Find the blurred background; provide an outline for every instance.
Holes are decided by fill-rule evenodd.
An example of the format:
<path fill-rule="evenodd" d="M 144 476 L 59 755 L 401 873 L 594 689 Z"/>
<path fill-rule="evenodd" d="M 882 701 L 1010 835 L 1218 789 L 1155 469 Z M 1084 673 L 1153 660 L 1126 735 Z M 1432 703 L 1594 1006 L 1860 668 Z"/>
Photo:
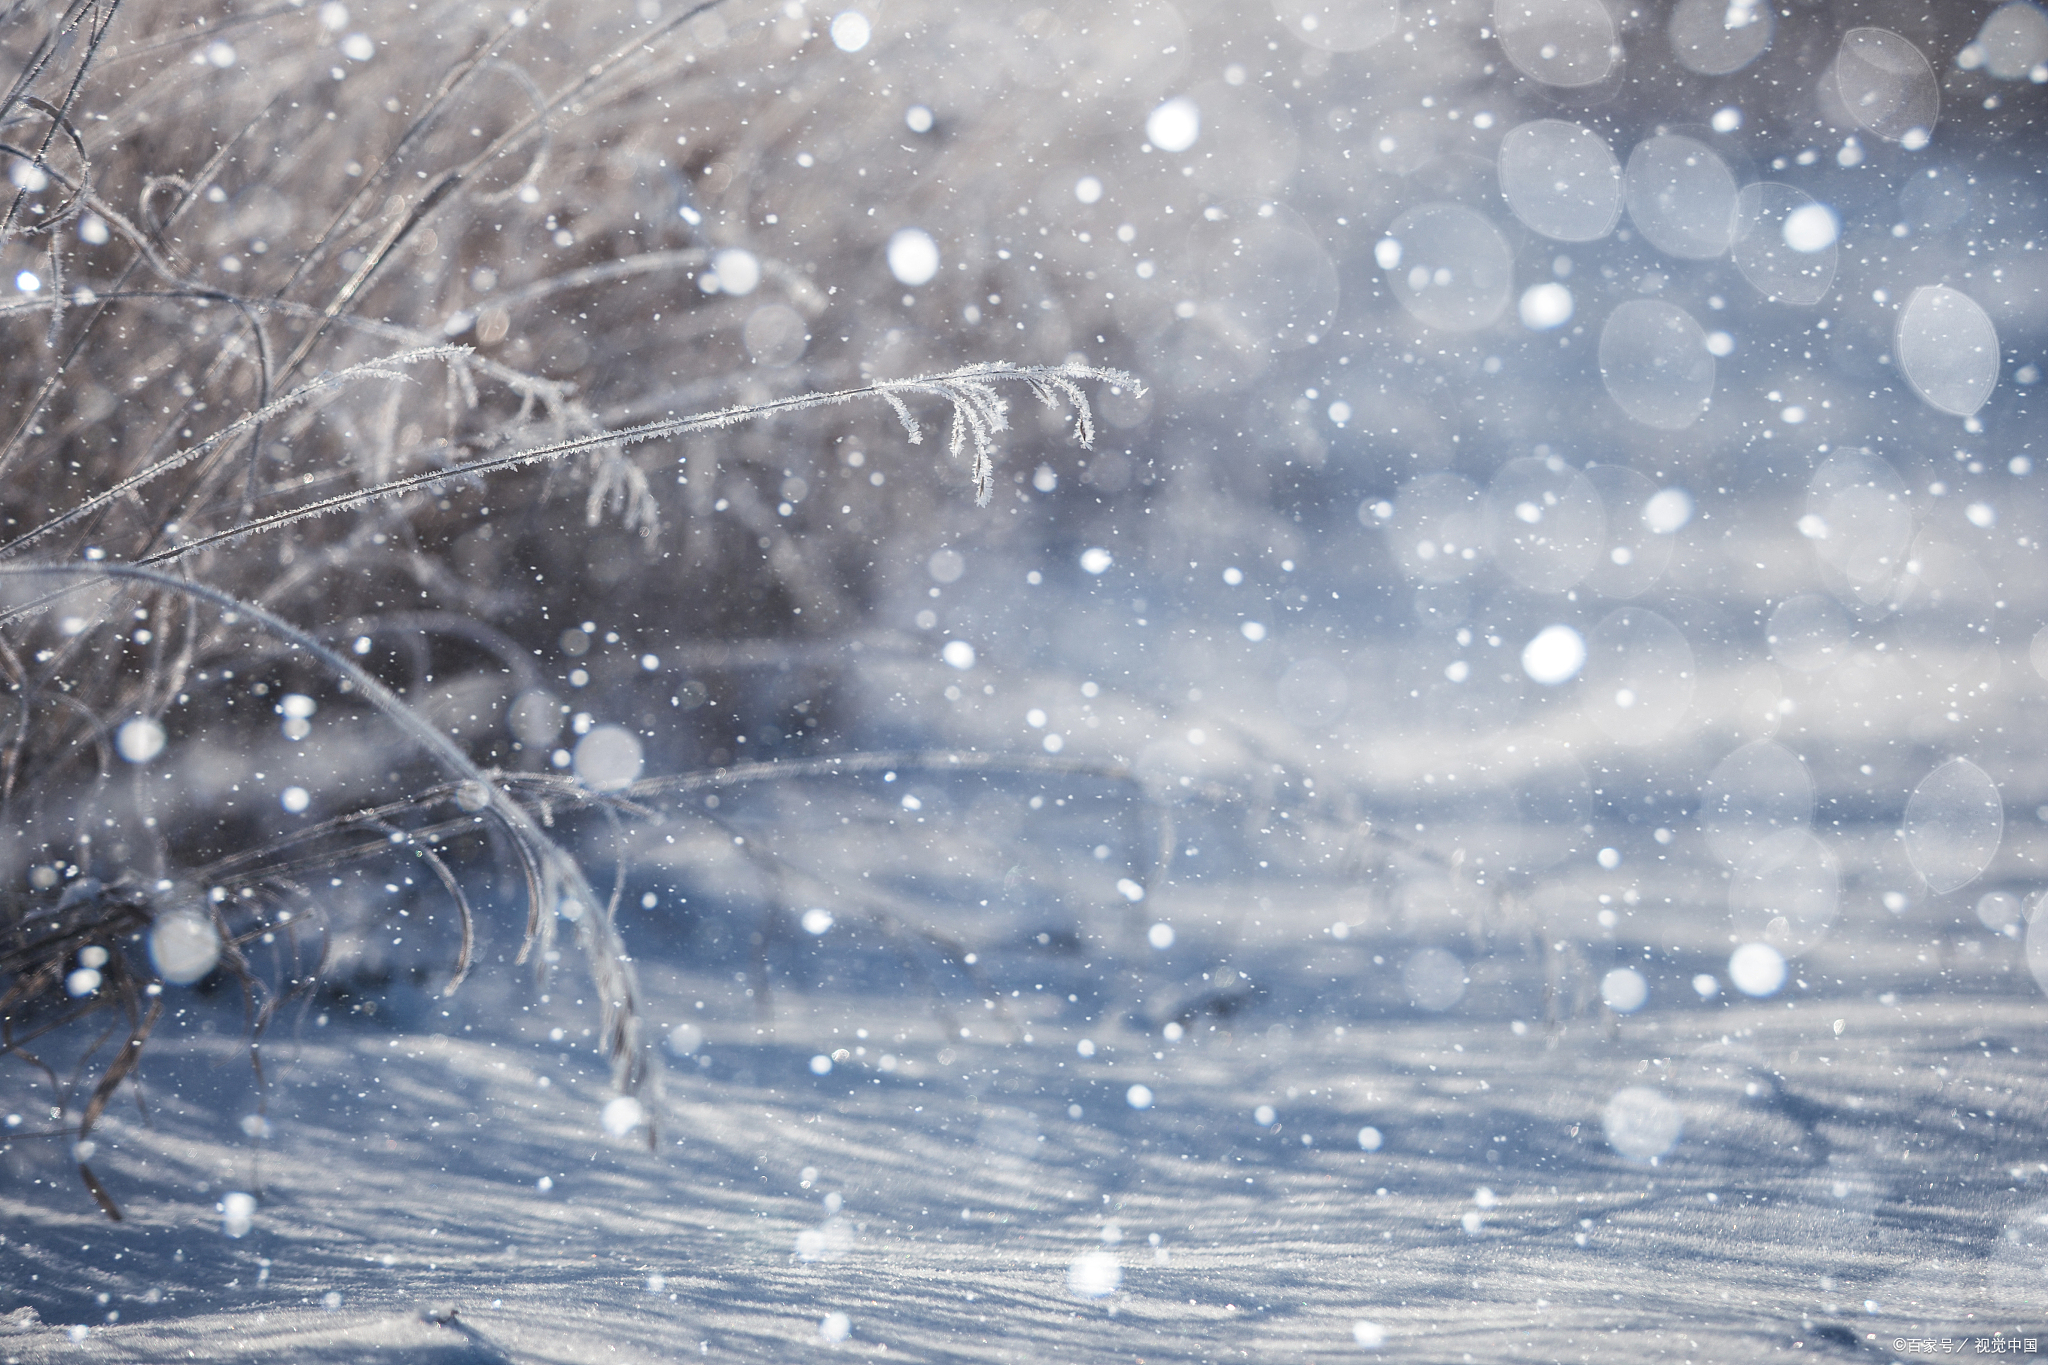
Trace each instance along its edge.
<path fill-rule="evenodd" d="M 2048 797 L 2034 719 L 2048 672 L 2035 421 L 2048 283 L 2041 149 L 2048 17 L 2032 4 L 1284 0 L 981 7 L 924 4 L 288 5 L 9 9 L 6 425 L 0 484 L 12 566 L 149 557 L 300 624 L 397 689 L 584 857 L 634 951 L 753 993 L 879 981 L 967 1002 L 1057 959 L 1096 1003 L 1156 1029 L 1248 1007 L 1564 1019 L 1805 990 L 2009 990 L 2023 981 Z M 477 906 L 477 960 L 508 964 L 522 941 L 519 863 L 479 835 L 463 787 L 309 656 L 171 589 L 99 585 L 7 620 L 6 850 L 14 1024 L 87 1016 L 145 982 L 247 984 L 264 1011 L 300 987 L 370 1010 L 455 971 L 459 917 L 419 844 Z M 1130 381 L 1087 381 L 1097 440 L 1016 387 L 988 508 L 937 439 L 945 404 L 918 406 L 922 444 L 877 400 L 582 453 L 180 550 L 342 492 L 643 422 L 986 362 L 1113 367 Z M 53 585 L 9 578 L 15 609 Z"/>

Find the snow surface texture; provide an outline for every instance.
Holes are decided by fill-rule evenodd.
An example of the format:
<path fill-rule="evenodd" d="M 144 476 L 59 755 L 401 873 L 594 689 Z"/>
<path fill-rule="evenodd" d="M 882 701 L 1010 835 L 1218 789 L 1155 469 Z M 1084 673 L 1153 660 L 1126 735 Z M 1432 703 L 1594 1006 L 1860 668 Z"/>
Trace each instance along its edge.
<path fill-rule="evenodd" d="M 650 972 L 696 1051 L 674 1059 L 660 1145 L 604 1132 L 605 1069 L 571 1000 L 538 1001 L 494 977 L 395 1026 L 316 1014 L 265 1050 L 273 1081 L 259 1097 L 230 1013 L 150 1056 L 151 1122 L 127 1109 L 102 1124 L 95 1168 L 126 1207 L 127 1222 L 106 1222 L 49 1143 L 9 1146 L 0 1280 L 39 1316 L 0 1340 L 6 1360 L 583 1361 L 718 1359 L 1283 1360 L 1383 1358 L 1748 1360 L 1796 1349 L 1886 1357 L 1894 1339 L 2038 1331 L 2048 1189 L 2038 1038 L 2048 1016 L 2016 957 L 1953 952 L 1941 992 L 1835 993 L 1832 968 L 1909 982 L 1929 970 L 1924 938 L 1811 957 L 1780 1000 L 1700 1002 L 1544 1026 L 1537 968 L 1506 953 L 1474 968 L 1464 1004 L 1436 1017 L 1402 1006 L 1392 942 L 1321 940 L 1306 911 L 1263 918 L 1231 955 L 1272 990 L 1232 992 L 1175 969 L 1213 960 L 1213 942 L 1128 973 L 1114 1005 L 1066 1000 L 1096 974 L 1061 956 L 1017 947 L 988 963 L 1005 1005 L 943 1029 L 915 991 L 809 991 L 759 1017 L 738 982 Z M 1657 976 L 1691 965 L 1685 952 L 1656 952 Z"/>

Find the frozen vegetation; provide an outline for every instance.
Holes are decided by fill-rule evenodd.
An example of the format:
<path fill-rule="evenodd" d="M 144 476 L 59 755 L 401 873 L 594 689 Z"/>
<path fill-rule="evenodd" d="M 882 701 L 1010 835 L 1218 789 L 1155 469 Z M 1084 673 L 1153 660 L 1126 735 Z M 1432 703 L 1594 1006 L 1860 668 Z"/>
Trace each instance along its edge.
<path fill-rule="evenodd" d="M 1111 0 L 1090 5 L 239 3 L 29 2 L 0 10 L 0 328 L 0 1361 L 591 1362 L 684 1360 L 1673 1360 L 2038 1353 L 2048 1314 L 2048 818 L 2048 522 L 2036 412 L 2048 333 L 2048 13 L 2033 3 Z"/>

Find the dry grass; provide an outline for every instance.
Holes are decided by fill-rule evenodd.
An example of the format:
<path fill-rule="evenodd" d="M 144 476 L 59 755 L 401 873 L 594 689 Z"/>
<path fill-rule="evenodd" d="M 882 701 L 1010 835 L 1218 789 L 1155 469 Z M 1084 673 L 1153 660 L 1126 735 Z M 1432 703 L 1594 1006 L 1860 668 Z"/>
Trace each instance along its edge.
<path fill-rule="evenodd" d="M 1127 376 L 1074 360 L 1009 369 L 938 338 L 870 362 L 864 298 L 832 303 L 816 280 L 884 243 L 846 204 L 847 176 L 796 174 L 798 122 L 824 121 L 849 66 L 798 11 L 703 4 L 679 13 L 491 15 L 467 5 L 168 9 L 89 3 L 14 7 L 0 21 L 13 81 L 0 99 L 0 148 L 13 178 L 0 238 L 17 296 L 0 311 L 10 341 L 0 448 L 0 664 L 14 709 L 0 746 L 0 1048 L 27 1067 L 54 1128 L 82 1142 L 141 1054 L 172 990 L 194 980 L 165 937 L 203 925 L 219 957 L 198 983 L 232 982 L 246 996 L 253 1035 L 324 976 L 336 932 L 391 912 L 352 888 L 393 875 L 449 906 L 448 990 L 474 958 L 476 878 L 495 867 L 524 889 L 523 959 L 553 963 L 556 926 L 571 923 L 592 974 L 617 1088 L 634 1095 L 659 1085 L 640 1031 L 631 957 L 612 924 L 619 891 L 594 888 L 552 813 L 575 789 L 545 775 L 558 718 L 531 661 L 600 599 L 667 590 L 683 606 L 646 625 L 674 643 L 828 630 L 862 605 L 855 548 L 961 494 L 989 503 L 1011 394 L 1074 413 L 1082 445 L 1094 435 L 1084 383 L 1137 387 Z M 832 453 L 859 402 L 877 455 L 920 441 L 933 416 L 952 417 L 948 476 L 891 455 L 887 490 Z M 528 699 L 527 743 L 446 710 L 448 675 L 497 680 L 496 714 Z M 306 739 L 318 710 L 320 781 L 277 798 L 260 771 Z M 81 1177 L 110 1217 L 119 1210 L 80 1156 Z M 847 502 L 803 495 L 839 475 Z M 931 295 L 981 288 L 943 275 Z"/>

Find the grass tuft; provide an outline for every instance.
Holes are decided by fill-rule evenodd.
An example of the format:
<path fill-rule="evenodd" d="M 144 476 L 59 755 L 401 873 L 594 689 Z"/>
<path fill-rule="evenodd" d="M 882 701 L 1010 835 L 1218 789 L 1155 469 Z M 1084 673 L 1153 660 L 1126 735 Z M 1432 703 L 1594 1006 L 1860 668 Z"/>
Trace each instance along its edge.
<path fill-rule="evenodd" d="M 722 646 L 768 593 L 821 592 L 845 547 L 952 494 L 914 469 L 842 516 L 730 525 L 711 518 L 712 492 L 752 510 L 789 460 L 826 468 L 851 406 L 877 399 L 916 446 L 921 404 L 951 408 L 951 455 L 977 505 L 990 505 L 1012 388 L 1072 413 L 1082 446 L 1095 439 L 1088 385 L 1138 388 L 1130 375 L 1079 360 L 952 362 L 880 373 L 812 333 L 833 309 L 817 265 L 748 241 L 746 213 L 712 212 L 704 185 L 775 188 L 783 159 L 719 93 L 739 74 L 785 67 L 808 81 L 831 49 L 778 6 L 499 19 L 457 3 L 258 10 L 78 2 L 11 6 L 0 19 L 11 68 L 0 96 L 0 154 L 11 181 L 0 220 L 0 267 L 20 296 L 0 306 L 11 358 L 0 378 L 0 676 L 12 708 L 0 744 L 0 1036 L 50 1134 L 73 1142 L 82 1184 L 111 1219 L 120 1205 L 88 1164 L 94 1127 L 138 1067 L 177 992 L 231 986 L 242 995 L 252 1042 L 338 970 L 333 944 L 385 911 L 349 894 L 350 880 L 407 867 L 454 912 L 441 989 L 452 993 L 482 960 L 502 872 L 525 902 L 515 959 L 547 970 L 567 923 L 592 986 L 616 1089 L 652 1100 L 660 1088 L 631 955 L 616 922 L 622 882 L 601 892 L 557 811 L 593 804 L 593 792 L 549 768 L 555 702 L 532 662 L 588 610 L 590 577 L 620 551 L 706 611 L 664 624 L 684 645 Z M 437 686 L 476 671 L 515 683 L 495 704 L 531 720 L 532 742 L 448 721 Z M 321 773 L 274 798 L 265 768 Z M 651 800 L 675 771 L 616 799 Z M 675 132 L 677 99 L 693 107 L 692 132 Z"/>

